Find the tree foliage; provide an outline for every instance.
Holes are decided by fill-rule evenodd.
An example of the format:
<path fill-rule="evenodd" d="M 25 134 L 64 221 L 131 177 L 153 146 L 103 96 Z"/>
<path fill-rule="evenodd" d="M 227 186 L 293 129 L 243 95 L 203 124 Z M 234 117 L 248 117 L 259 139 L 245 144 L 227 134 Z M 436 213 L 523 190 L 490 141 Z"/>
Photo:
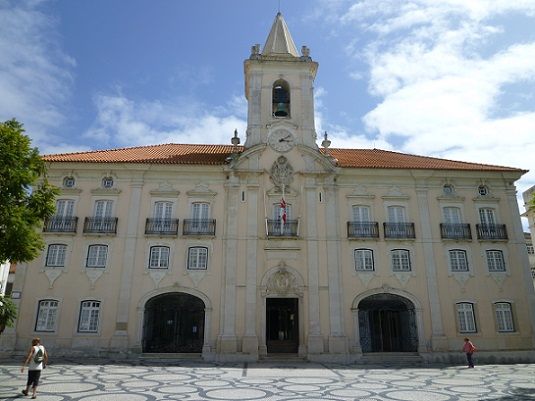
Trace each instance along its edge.
<path fill-rule="evenodd" d="M 34 259 L 44 247 L 44 243 L 40 233 L 44 219 L 52 215 L 55 209 L 54 199 L 59 191 L 47 182 L 45 161 L 39 156 L 38 148 L 32 148 L 30 138 L 24 134 L 23 125 L 13 119 L 0 124 L 0 263 L 9 260 L 13 262 L 25 262 Z"/>
<path fill-rule="evenodd" d="M 12 327 L 14 323 L 15 319 L 17 315 L 17 308 L 14 302 L 8 297 L 0 295 L 0 334 L 2 333 L 5 327 Z"/>

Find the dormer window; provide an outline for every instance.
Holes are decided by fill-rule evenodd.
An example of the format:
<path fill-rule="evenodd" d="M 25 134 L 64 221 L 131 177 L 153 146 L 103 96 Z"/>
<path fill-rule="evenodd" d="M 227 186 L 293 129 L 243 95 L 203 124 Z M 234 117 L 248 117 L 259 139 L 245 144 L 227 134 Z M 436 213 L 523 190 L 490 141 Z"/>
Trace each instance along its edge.
<path fill-rule="evenodd" d="M 487 196 L 489 193 L 488 187 L 484 185 L 480 185 L 478 188 L 478 194 L 481 196 Z"/>
<path fill-rule="evenodd" d="M 113 178 L 109 176 L 108 177 L 104 177 L 102 180 L 102 187 L 105 188 L 112 188 L 114 183 Z"/>
<path fill-rule="evenodd" d="M 70 176 L 63 178 L 63 186 L 66 188 L 73 188 L 75 184 L 75 181 L 74 177 Z"/>
<path fill-rule="evenodd" d="M 274 117 L 282 118 L 286 118 L 290 116 L 290 93 L 289 86 L 287 82 L 283 80 L 278 80 L 273 84 L 272 99 L 272 112 Z"/>

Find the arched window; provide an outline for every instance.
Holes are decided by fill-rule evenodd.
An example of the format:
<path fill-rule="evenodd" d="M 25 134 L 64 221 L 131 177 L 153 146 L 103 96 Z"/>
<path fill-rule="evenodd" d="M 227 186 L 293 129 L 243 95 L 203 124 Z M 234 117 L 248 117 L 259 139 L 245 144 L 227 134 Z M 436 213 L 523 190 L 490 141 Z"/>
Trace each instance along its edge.
<path fill-rule="evenodd" d="M 289 86 L 287 82 L 283 80 L 278 80 L 273 84 L 272 97 L 272 112 L 274 117 L 285 118 L 290 117 L 290 91 Z"/>

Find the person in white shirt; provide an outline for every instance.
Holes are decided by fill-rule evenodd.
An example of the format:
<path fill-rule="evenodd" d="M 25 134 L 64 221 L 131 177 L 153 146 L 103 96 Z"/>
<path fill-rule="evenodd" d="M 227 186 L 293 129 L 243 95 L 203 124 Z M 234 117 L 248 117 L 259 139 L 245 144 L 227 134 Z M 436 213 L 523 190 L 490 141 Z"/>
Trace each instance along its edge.
<path fill-rule="evenodd" d="M 32 399 L 36 399 L 36 392 L 39 381 L 41 375 L 41 371 L 45 368 L 48 361 L 48 355 L 46 349 L 40 342 L 40 338 L 33 338 L 31 347 L 29 348 L 27 356 L 21 368 L 21 373 L 23 373 L 26 365 L 28 365 L 28 378 L 26 388 L 21 392 L 27 396 L 31 386 L 32 388 Z"/>

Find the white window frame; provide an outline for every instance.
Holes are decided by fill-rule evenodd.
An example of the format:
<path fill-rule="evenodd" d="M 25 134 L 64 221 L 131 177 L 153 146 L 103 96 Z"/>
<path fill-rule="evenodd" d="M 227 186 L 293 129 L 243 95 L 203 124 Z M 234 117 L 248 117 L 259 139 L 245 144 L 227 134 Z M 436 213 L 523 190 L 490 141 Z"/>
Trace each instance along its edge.
<path fill-rule="evenodd" d="M 70 217 L 74 216 L 74 213 L 75 201 L 71 199 L 58 199 L 56 202 L 56 207 L 54 216 L 57 217 Z"/>
<path fill-rule="evenodd" d="M 527 251 L 528 255 L 534 255 L 535 253 L 535 249 L 533 245 L 534 244 L 526 244 Z"/>
<path fill-rule="evenodd" d="M 392 270 L 394 272 L 408 272 L 412 271 L 411 259 L 410 255 L 410 251 L 406 249 L 392 249 L 390 252 L 391 256 Z"/>
<path fill-rule="evenodd" d="M 107 263 L 108 251 L 108 245 L 104 244 L 92 244 L 88 246 L 86 261 L 86 268 L 106 268 Z"/>
<path fill-rule="evenodd" d="M 371 272 L 375 271 L 373 250 L 365 248 L 359 248 L 354 250 L 354 264 L 356 272 Z"/>
<path fill-rule="evenodd" d="M 457 319 L 459 326 L 459 333 L 476 333 L 477 331 L 474 308 L 474 304 L 469 302 L 458 302 L 456 305 L 456 309 Z"/>
<path fill-rule="evenodd" d="M 65 267 L 66 256 L 67 252 L 67 244 L 49 244 L 47 248 L 47 252 L 45 262 L 45 267 Z"/>
<path fill-rule="evenodd" d="M 497 302 L 494 304 L 495 310 L 496 321 L 498 332 L 515 332 L 515 327 L 513 317 L 512 305 L 508 302 Z"/>
<path fill-rule="evenodd" d="M 78 333 L 97 333 L 99 329 L 100 312 L 101 308 L 101 302 L 97 300 L 83 300 L 80 304 L 80 309 L 78 323 Z"/>
<path fill-rule="evenodd" d="M 156 201 L 154 202 L 153 213 L 153 218 L 155 219 L 159 219 L 163 220 L 167 219 L 171 219 L 173 214 L 173 202 L 169 201 Z"/>
<path fill-rule="evenodd" d="M 38 308 L 35 326 L 35 332 L 54 332 L 56 329 L 59 305 L 59 301 L 52 299 L 45 299 L 38 302 Z"/>
<path fill-rule="evenodd" d="M 97 199 L 99 200 L 95 200 L 93 217 L 98 218 L 103 218 L 112 217 L 114 201 L 110 199 Z"/>
<path fill-rule="evenodd" d="M 496 211 L 494 208 L 488 207 L 482 207 L 478 209 L 478 214 L 480 223 L 486 225 L 495 225 L 497 222 L 496 215 Z"/>
<path fill-rule="evenodd" d="M 494 249 L 490 249 L 485 251 L 486 259 L 487 263 L 488 271 L 492 273 L 497 273 L 506 272 L 506 268 L 505 257 L 503 250 Z"/>
<path fill-rule="evenodd" d="M 464 272 L 469 272 L 470 268 L 469 267 L 467 251 L 462 249 L 449 249 L 448 253 L 450 268 L 451 272 L 457 273 Z"/>
<path fill-rule="evenodd" d="M 353 205 L 352 208 L 352 220 L 353 222 L 362 223 L 370 222 L 371 220 L 371 210 L 370 206 L 364 205 Z"/>
<path fill-rule="evenodd" d="M 401 205 L 389 205 L 391 206 L 387 206 L 387 213 L 388 223 L 406 223 L 407 221 L 407 209 L 405 206 Z"/>
<path fill-rule="evenodd" d="M 170 247 L 163 245 L 151 245 L 149 251 L 148 269 L 168 269 L 170 264 Z"/>
<path fill-rule="evenodd" d="M 208 270 L 208 247 L 204 246 L 192 246 L 188 248 L 187 270 Z"/>
<path fill-rule="evenodd" d="M 102 188 L 108 189 L 113 188 L 114 184 L 115 186 L 114 178 L 111 176 L 106 176 L 102 178 L 101 182 Z"/>
<path fill-rule="evenodd" d="M 462 212 L 460 207 L 456 206 L 444 206 L 442 209 L 444 221 L 444 223 L 449 224 L 462 224 Z"/>

